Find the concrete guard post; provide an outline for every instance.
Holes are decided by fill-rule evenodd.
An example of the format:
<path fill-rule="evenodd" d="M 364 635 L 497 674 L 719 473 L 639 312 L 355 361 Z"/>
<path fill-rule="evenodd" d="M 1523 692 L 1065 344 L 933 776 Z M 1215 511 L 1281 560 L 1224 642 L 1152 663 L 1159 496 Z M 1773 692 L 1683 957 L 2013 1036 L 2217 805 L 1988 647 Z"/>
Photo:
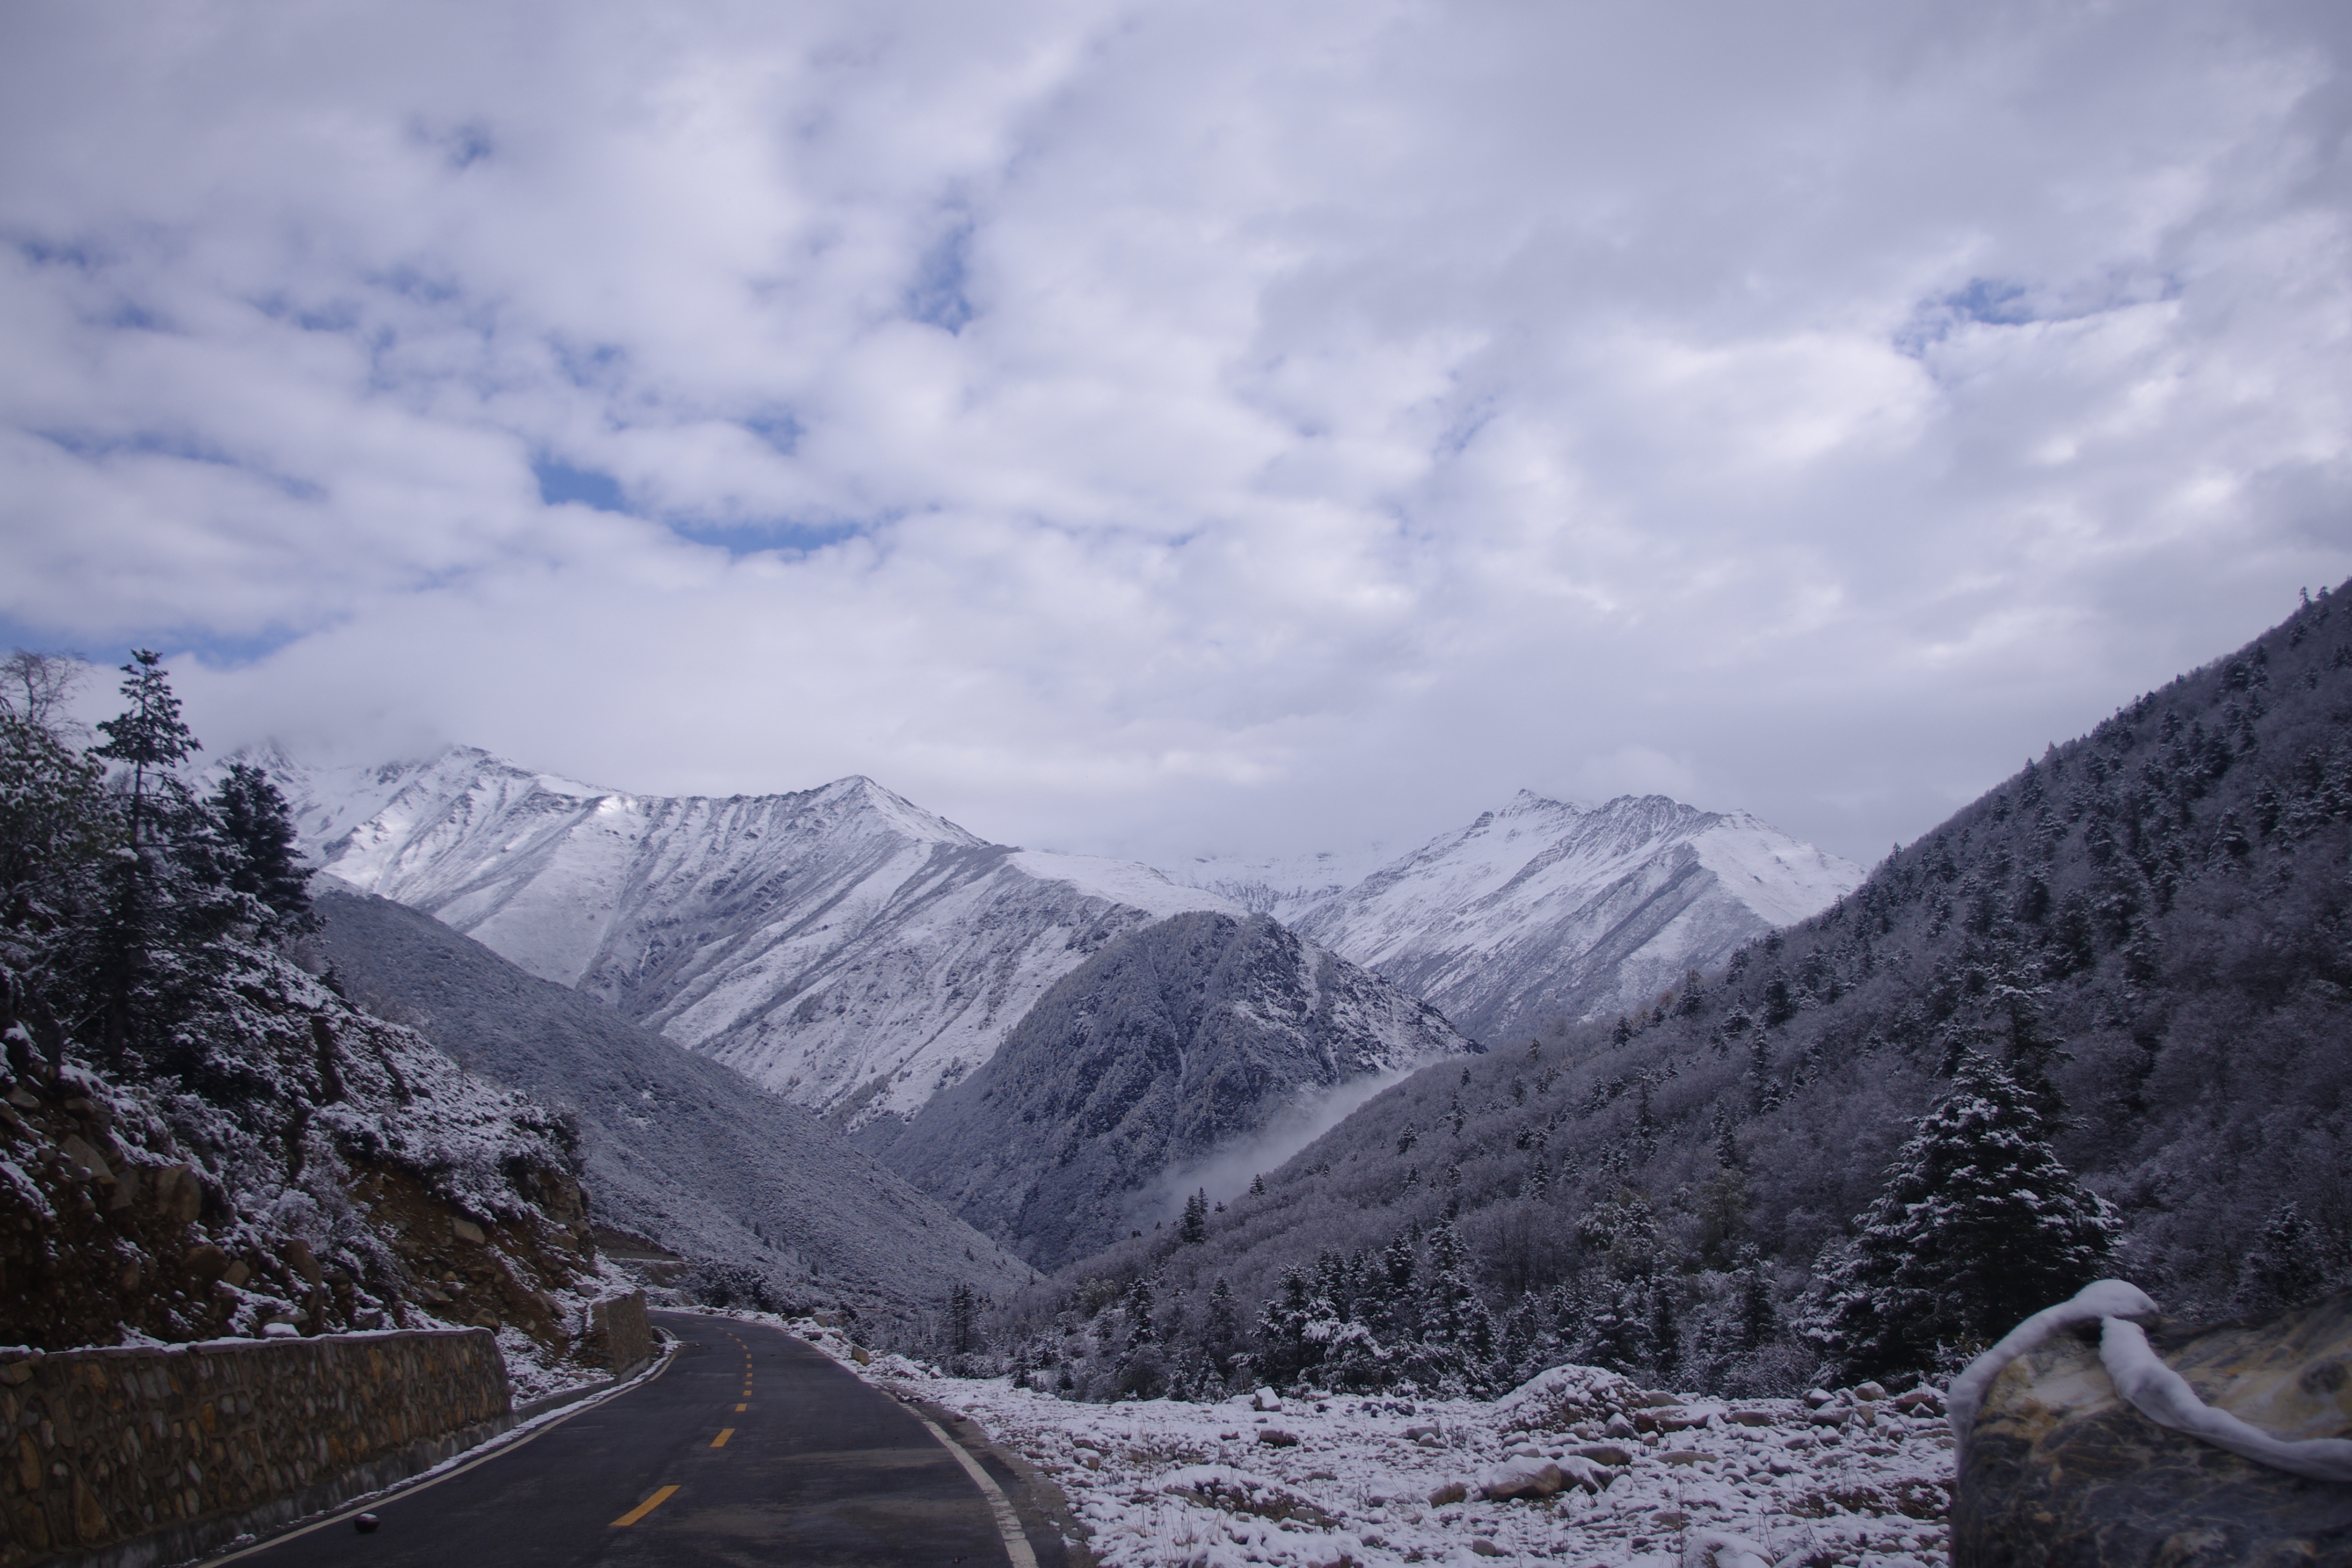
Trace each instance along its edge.
<path fill-rule="evenodd" d="M 494 1334 L 484 1329 L 367 1332 L 295 1339 L 216 1341 L 184 1346 L 87 1349 L 0 1361 L 0 1568 L 139 1568 L 196 1558 L 246 1533 L 258 1534 L 413 1476 L 509 1429 L 514 1422 L 509 1382 Z"/>
<path fill-rule="evenodd" d="M 639 1291 L 597 1300 L 591 1306 L 588 1342 L 592 1353 L 600 1349 L 614 1381 L 625 1381 L 650 1362 L 656 1346 L 645 1296 Z"/>

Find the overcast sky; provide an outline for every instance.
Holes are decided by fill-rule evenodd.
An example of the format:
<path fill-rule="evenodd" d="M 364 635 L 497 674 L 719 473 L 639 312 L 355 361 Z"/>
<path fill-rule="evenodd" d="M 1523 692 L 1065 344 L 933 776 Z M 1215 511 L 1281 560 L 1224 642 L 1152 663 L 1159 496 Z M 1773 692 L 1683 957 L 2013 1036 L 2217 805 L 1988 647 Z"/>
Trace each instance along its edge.
<path fill-rule="evenodd" d="M 1416 842 L 1526 788 L 1583 799 L 1653 790 L 1764 818 L 1865 863 L 2137 693 L 2236 646 L 2352 568 L 2350 8 L 2338 5 L 1221 3 L 298 4 L 16 0 L 0 33 L 0 640 L 118 661 L 133 642 L 163 648 L 210 749 L 273 735 L 320 759 L 390 758 L 451 740 L 638 792 L 761 793 L 862 772 L 999 840 L 1151 857 Z"/>

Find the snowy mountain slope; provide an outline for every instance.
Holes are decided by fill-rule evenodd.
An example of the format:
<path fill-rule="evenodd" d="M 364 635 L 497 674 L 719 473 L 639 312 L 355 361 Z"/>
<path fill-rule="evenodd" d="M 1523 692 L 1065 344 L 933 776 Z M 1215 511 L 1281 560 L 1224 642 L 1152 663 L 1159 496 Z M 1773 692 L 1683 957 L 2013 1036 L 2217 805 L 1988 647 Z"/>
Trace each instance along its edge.
<path fill-rule="evenodd" d="M 1267 914 L 1290 924 L 1315 906 L 1345 891 L 1394 858 L 1393 849 L 1376 843 L 1344 850 L 1326 850 L 1285 856 L 1195 856 L 1160 868 L 1171 881 L 1216 892 L 1253 912 Z"/>
<path fill-rule="evenodd" d="M 1490 1043 L 1538 1030 L 1559 1018 L 1578 1019 L 1642 1006 L 1677 983 L 1687 969 L 1718 965 L 1742 942 L 1816 912 L 1860 883 L 1862 868 L 1783 835 L 1747 813 L 1710 814 L 1661 796 L 1621 797 L 1593 808 L 1522 793 L 1502 808 L 1429 844 L 1308 910 L 1295 921 L 1300 932 L 1432 1001 L 1469 1035 Z"/>
<path fill-rule="evenodd" d="M 781 1298 L 837 1298 L 896 1319 L 942 1300 L 958 1282 L 992 1296 L 1033 1278 L 1024 1265 L 854 1149 L 805 1109 L 746 1085 L 734 1074 L 623 1019 L 581 993 L 541 980 L 423 913 L 379 898 L 333 889 L 321 878 L 320 947 L 356 994 L 395 1001 L 436 1043 L 488 1078 L 570 1110 L 579 1129 L 589 1207 L 596 1221 L 643 1236 L 688 1258 L 765 1279 Z"/>
<path fill-rule="evenodd" d="M 1264 916 L 1184 913 L 1110 943 L 1057 983 L 1012 1032 L 997 1057 L 903 1126 L 877 1121 L 860 1137 L 887 1164 L 1044 1269 L 1056 1268 L 1171 1215 L 1195 1185 L 1219 1185 L 1218 1198 L 1237 1195 L 1253 1170 L 1276 1166 L 1370 1091 L 1430 1061 L 1476 1051 L 1439 1013 Z"/>
<path fill-rule="evenodd" d="M 343 881 L 430 913 L 541 978 L 582 989 L 640 1023 L 852 1126 L 880 1114 L 908 1115 L 992 1055 L 1007 1032 L 1055 982 L 1113 938 L 1186 910 L 1241 913 L 1231 901 L 1133 864 L 993 846 L 862 777 L 778 795 L 672 799 L 603 791 L 458 747 L 420 763 L 370 769 L 311 770 L 279 755 L 263 759 L 293 804 L 306 851 Z"/>

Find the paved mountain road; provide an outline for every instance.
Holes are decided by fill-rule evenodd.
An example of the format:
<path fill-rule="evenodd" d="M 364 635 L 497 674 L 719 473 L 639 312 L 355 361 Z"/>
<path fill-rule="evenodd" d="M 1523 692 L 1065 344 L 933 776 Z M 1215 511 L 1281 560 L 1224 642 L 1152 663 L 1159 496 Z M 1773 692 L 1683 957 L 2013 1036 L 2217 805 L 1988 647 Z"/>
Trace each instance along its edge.
<path fill-rule="evenodd" d="M 546 1568 L 793 1564 L 810 1567 L 1063 1568 L 1060 1535 L 1024 1505 L 1033 1529 L 1000 1530 L 1004 1493 L 1025 1504 L 1021 1482 L 993 1455 L 960 1458 L 921 1417 L 792 1336 L 757 1324 L 666 1311 L 655 1319 L 684 1342 L 661 1375 L 562 1421 L 465 1470 L 373 1505 L 382 1528 L 361 1536 L 345 1512 L 321 1526 L 236 1554 L 236 1562 L 259 1568 L 446 1568 L 475 1563 Z M 973 1479 L 971 1464 L 985 1465 L 999 1486 L 995 1501 Z"/>

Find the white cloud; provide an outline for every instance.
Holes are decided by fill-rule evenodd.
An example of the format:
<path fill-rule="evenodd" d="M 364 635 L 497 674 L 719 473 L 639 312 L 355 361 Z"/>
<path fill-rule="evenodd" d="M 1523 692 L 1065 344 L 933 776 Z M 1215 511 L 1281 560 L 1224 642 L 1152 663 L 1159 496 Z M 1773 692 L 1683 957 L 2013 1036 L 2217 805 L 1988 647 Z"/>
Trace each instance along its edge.
<path fill-rule="evenodd" d="M 1649 12 L 1471 5 L 307 5 L 182 3 L 133 30 L 85 5 L 26 5 L 0 24 L 0 618 L 28 643 L 194 648 L 178 679 L 216 745 L 269 731 L 358 755 L 449 738 L 635 789 L 772 790 L 865 771 L 996 837 L 1115 852 L 1304 847 L 1436 831 L 1527 787 L 1687 791 L 1867 859 L 2117 703 L 2237 642 L 2351 568 L 2344 30 L 2331 10 L 2162 5 L 1919 12 L 1844 4 Z M 538 471 L 606 506 L 544 503 Z"/>

